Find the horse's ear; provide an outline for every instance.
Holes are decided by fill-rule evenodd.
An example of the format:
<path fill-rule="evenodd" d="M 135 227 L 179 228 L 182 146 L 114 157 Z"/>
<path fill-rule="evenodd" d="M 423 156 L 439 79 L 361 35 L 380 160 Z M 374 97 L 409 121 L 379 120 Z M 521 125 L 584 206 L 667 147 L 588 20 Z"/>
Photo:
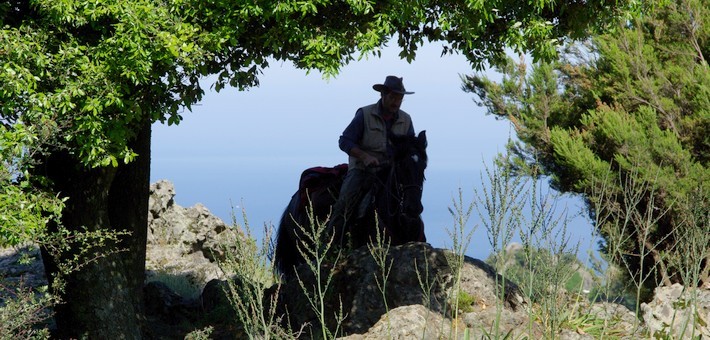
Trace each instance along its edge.
<path fill-rule="evenodd" d="M 418 135 L 418 139 L 420 144 L 424 147 L 422 148 L 426 148 L 428 144 L 426 136 L 426 130 L 422 130 Z"/>

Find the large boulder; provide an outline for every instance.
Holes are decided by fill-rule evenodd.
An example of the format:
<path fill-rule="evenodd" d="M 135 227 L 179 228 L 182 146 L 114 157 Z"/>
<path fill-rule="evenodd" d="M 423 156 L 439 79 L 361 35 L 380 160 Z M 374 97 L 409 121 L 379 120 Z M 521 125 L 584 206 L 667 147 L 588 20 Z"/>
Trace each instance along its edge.
<path fill-rule="evenodd" d="M 326 322 L 330 330 L 339 329 L 344 334 L 359 338 L 356 334 L 368 339 L 382 337 L 391 339 L 393 332 L 399 334 L 396 338 L 406 338 L 413 334 L 426 334 L 426 338 L 433 338 L 463 335 L 463 331 L 489 329 L 495 319 L 496 306 L 501 306 L 498 322 L 503 333 L 519 334 L 515 330 L 528 323 L 528 315 L 524 307 L 527 303 L 523 298 L 516 285 L 497 275 L 493 268 L 482 261 L 465 256 L 459 276 L 450 265 L 453 254 L 448 250 L 436 249 L 425 243 L 411 243 L 390 248 L 385 262 L 392 264 L 389 270 L 384 272 L 367 247 L 356 250 L 335 265 L 323 267 L 324 280 L 330 273 L 328 290 L 324 296 L 324 306 Z M 314 299 L 314 295 L 306 296 L 303 287 L 315 287 L 317 277 L 306 265 L 297 269 L 298 277 L 289 278 L 278 288 L 279 296 L 278 311 L 288 316 L 291 329 L 314 327 L 313 332 L 318 333 L 319 317 L 314 313 L 311 303 Z M 460 310 L 461 306 L 454 306 L 455 296 L 468 295 L 473 303 Z M 409 322 L 427 320 L 433 322 L 426 326 Z M 340 324 L 334 314 L 338 311 L 345 317 Z M 451 317 L 455 315 L 459 317 L 452 325 Z M 387 277 L 386 285 L 382 285 L 384 273 Z M 468 333 L 478 338 L 483 333 Z"/>

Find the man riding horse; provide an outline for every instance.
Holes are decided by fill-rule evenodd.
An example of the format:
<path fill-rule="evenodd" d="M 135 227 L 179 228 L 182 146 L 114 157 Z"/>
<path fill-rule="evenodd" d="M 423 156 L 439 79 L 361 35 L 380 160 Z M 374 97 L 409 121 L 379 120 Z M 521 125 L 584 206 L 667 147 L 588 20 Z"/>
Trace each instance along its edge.
<path fill-rule="evenodd" d="M 353 119 L 343 132 L 339 139 L 339 148 L 349 155 L 348 170 L 341 187 L 338 199 L 333 208 L 331 216 L 330 227 L 336 232 L 336 242 L 344 243 L 343 239 L 348 227 L 348 220 L 356 217 L 354 213 L 359 206 L 366 189 L 372 186 L 372 175 L 378 167 L 389 160 L 393 153 L 389 136 L 394 135 L 400 135 L 415 136 L 411 116 L 400 109 L 404 96 L 415 92 L 406 92 L 401 77 L 387 76 L 383 84 L 376 84 L 372 86 L 374 90 L 380 92 L 380 98 L 377 103 L 362 107 L 357 110 Z"/>

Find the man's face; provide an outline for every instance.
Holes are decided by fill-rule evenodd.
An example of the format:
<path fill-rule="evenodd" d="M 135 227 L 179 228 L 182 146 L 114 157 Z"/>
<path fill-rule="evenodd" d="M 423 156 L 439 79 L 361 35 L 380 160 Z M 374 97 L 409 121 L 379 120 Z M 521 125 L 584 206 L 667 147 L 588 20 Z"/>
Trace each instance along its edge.
<path fill-rule="evenodd" d="M 404 95 L 394 92 L 390 92 L 382 95 L 382 104 L 384 109 L 390 113 L 396 113 L 399 109 L 402 103 Z"/>

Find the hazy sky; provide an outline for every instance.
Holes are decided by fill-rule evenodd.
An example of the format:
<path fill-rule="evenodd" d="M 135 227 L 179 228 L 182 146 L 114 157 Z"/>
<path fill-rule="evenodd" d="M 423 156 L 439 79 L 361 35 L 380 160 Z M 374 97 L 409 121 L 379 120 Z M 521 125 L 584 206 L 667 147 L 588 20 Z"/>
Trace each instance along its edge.
<path fill-rule="evenodd" d="M 474 103 L 472 95 L 462 91 L 460 75 L 473 73 L 463 56 L 440 56 L 440 45 L 428 45 L 421 48 L 415 61 L 410 64 L 398 58 L 396 48 L 385 48 L 381 57 L 354 62 L 343 68 L 336 79 L 325 80 L 316 72 L 306 75 L 305 71 L 296 69 L 289 63 L 273 62 L 260 78 L 260 86 L 243 92 L 228 88 L 218 93 L 208 91 L 200 104 L 194 106 L 193 111 L 184 113 L 184 121 L 178 126 L 154 125 L 151 182 L 166 178 L 175 184 L 177 204 L 187 207 L 202 202 L 213 214 L 230 223 L 231 205 L 245 209 L 251 229 L 260 230 L 264 224 L 276 224 L 291 196 L 297 188 L 299 177 L 304 169 L 315 166 L 332 166 L 347 162 L 347 155 L 339 150 L 337 143 L 339 135 L 351 120 L 357 108 L 377 101 L 380 94 L 372 89 L 373 84 L 382 83 L 387 75 L 403 76 L 406 89 L 416 94 L 406 96 L 401 108 L 411 114 L 416 132 L 427 130 L 429 163 L 427 170 L 423 201 L 425 209 L 423 215 L 427 236 L 434 247 L 450 247 L 451 243 L 445 229 L 454 226 L 448 209 L 461 188 L 466 204 L 474 198 L 473 189 L 480 187 L 480 176 L 484 163 L 490 166 L 495 155 L 503 151 L 505 142 L 512 133 L 509 122 L 495 119 Z M 481 258 L 488 255 L 490 249 L 484 228 L 479 227 L 467 254 Z M 578 219 L 574 227 L 577 237 L 583 237 L 582 246 L 589 247 L 591 228 L 583 219 Z M 577 200 L 568 200 L 570 214 L 579 213 L 580 206 Z M 478 223 L 473 216 L 469 228 Z M 244 223 L 238 210 L 238 223 Z"/>

